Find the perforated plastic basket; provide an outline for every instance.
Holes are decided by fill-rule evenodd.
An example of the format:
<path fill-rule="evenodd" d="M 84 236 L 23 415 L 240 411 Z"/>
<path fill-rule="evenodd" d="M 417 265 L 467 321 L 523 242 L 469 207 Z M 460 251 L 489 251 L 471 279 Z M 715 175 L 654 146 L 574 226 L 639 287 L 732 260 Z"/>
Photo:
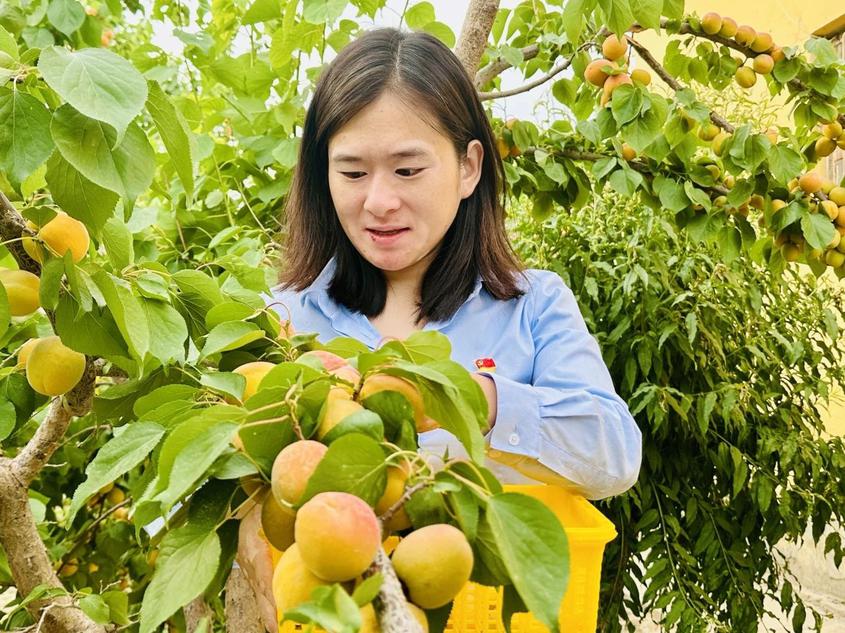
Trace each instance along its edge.
<path fill-rule="evenodd" d="M 558 487 L 543 485 L 505 485 L 505 491 L 521 493 L 540 499 L 556 514 L 567 532 L 570 555 L 570 570 L 568 587 L 559 612 L 560 629 L 569 633 L 594 633 L 596 629 L 602 557 L 605 545 L 617 535 L 613 524 L 585 499 Z M 501 621 L 502 589 L 482 586 L 470 582 L 455 599 L 446 631 L 456 632 L 505 633 Z M 549 630 L 529 614 L 520 613 L 513 616 L 511 629 L 512 633 L 541 633 Z"/>
<path fill-rule="evenodd" d="M 570 554 L 570 570 L 568 587 L 561 605 L 559 618 L 561 629 L 567 633 L 592 633 L 596 630 L 602 557 L 605 545 L 617 535 L 613 524 L 585 499 L 558 487 L 545 485 L 508 485 L 504 490 L 525 494 L 541 500 L 552 510 L 561 522 L 567 534 Z M 455 600 L 446 630 L 459 633 L 505 633 L 501 621 L 502 589 L 468 583 Z M 512 633 L 541 633 L 549 630 L 526 612 L 514 615 L 511 628 Z M 290 633 L 303 629 L 300 625 L 287 622 L 279 628 L 281 633 Z M 280 554 L 274 551 L 274 565 Z"/>

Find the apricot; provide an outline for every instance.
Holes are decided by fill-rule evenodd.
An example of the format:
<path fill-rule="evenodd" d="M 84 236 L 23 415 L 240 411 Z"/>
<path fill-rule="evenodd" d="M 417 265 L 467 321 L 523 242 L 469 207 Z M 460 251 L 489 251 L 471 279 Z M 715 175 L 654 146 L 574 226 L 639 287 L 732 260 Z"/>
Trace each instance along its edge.
<path fill-rule="evenodd" d="M 44 395 L 53 396 L 61 395 L 71 390 L 80 380 L 84 374 L 86 362 L 85 355 L 70 349 L 63 344 L 58 336 L 51 336 L 39 339 L 29 352 L 26 365 L 26 374 L 29 384 L 35 391 Z"/>
<path fill-rule="evenodd" d="M 724 144 L 726 140 L 731 136 L 728 132 L 720 131 L 713 139 L 711 143 L 711 147 L 714 152 L 717 156 L 721 156 L 724 150 Z"/>
<path fill-rule="evenodd" d="M 816 157 L 823 158 L 828 156 L 836 150 L 836 142 L 824 136 L 820 136 L 816 141 L 814 146 L 814 150 Z"/>
<path fill-rule="evenodd" d="M 34 338 L 30 338 L 18 349 L 18 353 L 16 367 L 18 369 L 25 369 L 27 360 L 33 348 L 40 339 Z"/>
<path fill-rule="evenodd" d="M 359 403 L 347 398 L 351 395 L 344 389 L 339 387 L 335 387 L 330 391 L 330 395 L 325 402 L 321 410 L 318 422 L 317 435 L 318 439 L 324 438 L 332 429 L 343 421 L 347 417 L 365 409 Z M 345 393 L 347 397 L 339 396 L 331 396 L 332 392 L 337 392 L 339 391 Z"/>
<path fill-rule="evenodd" d="M 359 393 L 358 399 L 363 402 L 371 396 L 384 391 L 391 391 L 402 394 L 412 409 L 415 425 L 418 431 L 425 420 L 425 411 L 423 399 L 418 387 L 408 380 L 400 377 L 386 374 L 373 374 L 366 378 Z"/>
<path fill-rule="evenodd" d="M 771 53 L 770 53 L 775 63 L 785 60 L 785 54 L 781 47 L 776 46 L 772 49 Z"/>
<path fill-rule="evenodd" d="M 265 495 L 261 511 L 261 526 L 267 541 L 275 548 L 282 551 L 287 550 L 294 542 L 294 526 L 296 513 L 291 509 L 279 503 L 273 494 Z"/>
<path fill-rule="evenodd" d="M 843 126 L 837 121 L 822 126 L 822 134 L 828 138 L 832 140 L 836 140 L 842 135 L 843 131 Z"/>
<path fill-rule="evenodd" d="M 400 541 L 392 555 L 392 562 L 397 575 L 408 589 L 410 598 L 413 603 L 425 609 L 433 609 L 445 605 L 458 594 L 470 577 L 474 562 L 472 550 L 464 534 L 456 528 L 447 524 L 432 524 L 414 531 Z"/>
<path fill-rule="evenodd" d="M 309 570 L 317 577 L 330 582 L 340 582 L 350 580 L 364 572 L 372 562 L 381 544 L 381 530 L 375 512 L 366 502 L 354 495 L 343 492 L 322 492 L 313 497 L 298 510 L 295 522 L 295 540 L 299 547 L 302 558 Z"/>
<path fill-rule="evenodd" d="M 798 246 L 792 243 L 788 243 L 782 247 L 782 255 L 785 261 L 789 262 L 793 262 L 797 261 L 800 257 L 802 253 L 802 249 Z"/>
<path fill-rule="evenodd" d="M 607 36 L 602 44 L 602 53 L 605 58 L 611 60 L 616 60 L 625 56 L 628 49 L 627 41 L 625 37 L 621 39 L 614 34 L 611 34 Z"/>
<path fill-rule="evenodd" d="M 838 217 L 839 213 L 839 209 L 835 202 L 831 200 L 824 200 L 819 204 L 820 210 L 824 211 L 830 220 L 834 220 Z"/>
<path fill-rule="evenodd" d="M 845 264 L 845 255 L 837 250 L 831 250 L 826 252 L 825 257 L 825 263 L 826 263 L 834 268 L 838 268 L 844 264 Z"/>
<path fill-rule="evenodd" d="M 737 84 L 746 89 L 751 87 L 757 82 L 757 76 L 753 69 L 748 67 L 743 66 L 738 69 L 735 74 L 735 79 Z"/>
<path fill-rule="evenodd" d="M 706 123 L 700 127 L 698 134 L 699 138 L 705 141 L 712 141 L 720 131 L 719 127 L 712 123 Z"/>
<path fill-rule="evenodd" d="M 632 81 L 641 85 L 649 85 L 652 79 L 651 75 L 647 70 L 643 69 L 635 69 L 630 74 Z"/>
<path fill-rule="evenodd" d="M 38 276 L 28 271 L 8 269 L 0 269 L 0 282 L 6 291 L 11 316 L 24 316 L 32 313 L 40 307 L 40 280 Z"/>
<path fill-rule="evenodd" d="M 355 368 L 350 365 L 345 365 L 329 371 L 330 374 L 342 379 L 355 385 L 357 385 L 361 377 L 360 372 Z"/>
<path fill-rule="evenodd" d="M 618 66 L 613 62 L 607 59 L 597 59 L 589 63 L 585 69 L 584 74 L 584 79 L 596 87 L 602 87 L 609 76 L 606 69 L 614 69 Z"/>
<path fill-rule="evenodd" d="M 90 239 L 87 229 L 83 223 L 60 211 L 55 217 L 38 230 L 36 239 L 44 244 L 59 257 L 63 257 L 66 252 L 70 250 L 74 262 L 78 262 L 86 256 L 90 243 Z M 36 261 L 43 262 L 44 256 L 43 250 L 36 240 L 25 236 L 22 241 L 25 250 Z"/>
<path fill-rule="evenodd" d="M 829 199 L 834 202 L 838 205 L 841 206 L 845 205 L 845 187 L 835 186 L 830 191 L 828 194 Z"/>
<path fill-rule="evenodd" d="M 400 499 L 405 491 L 406 484 L 408 477 L 408 469 L 406 464 L 400 467 L 388 467 L 387 472 L 387 482 L 384 493 L 375 506 L 375 511 L 377 515 L 382 515 Z M 398 531 L 406 529 L 412 525 L 403 505 L 384 525 L 385 531 Z"/>
<path fill-rule="evenodd" d="M 753 42 L 757 34 L 755 30 L 750 26 L 744 25 L 738 27 L 737 32 L 733 38 L 741 45 L 748 46 Z"/>
<path fill-rule="evenodd" d="M 271 473 L 271 485 L 273 494 L 279 503 L 298 504 L 306 488 L 308 481 L 328 449 L 326 445 L 313 440 L 301 440 L 292 443 L 282 449 L 276 457 L 274 461 Z"/>
<path fill-rule="evenodd" d="M 299 358 L 314 358 L 318 359 L 326 371 L 331 371 L 348 364 L 347 360 L 331 352 L 323 350 L 313 350 L 303 353 Z"/>
<path fill-rule="evenodd" d="M 817 172 L 809 172 L 804 174 L 799 178 L 798 183 L 799 187 L 806 193 L 811 194 L 816 193 L 821 190 L 822 184 L 822 178 Z"/>
<path fill-rule="evenodd" d="M 293 543 L 282 555 L 275 567 L 272 582 L 272 590 L 277 609 L 282 612 L 296 607 L 309 599 L 313 590 L 328 583 L 314 575 L 305 564 L 297 543 Z"/>
<path fill-rule="evenodd" d="M 721 16 L 717 13 L 713 12 L 709 12 L 701 18 L 700 23 L 702 31 L 710 36 L 720 32 L 723 24 Z"/>
<path fill-rule="evenodd" d="M 601 105 L 604 106 L 609 102 L 612 97 L 612 93 L 621 85 L 626 84 L 633 84 L 631 77 L 627 74 L 623 73 L 609 77 L 605 83 L 603 89 L 603 94 L 601 100 Z"/>
<path fill-rule="evenodd" d="M 838 207 L 837 217 L 833 220 L 837 225 L 841 227 L 845 226 L 845 206 Z"/>
<path fill-rule="evenodd" d="M 241 401 L 246 401 L 256 393 L 262 380 L 276 365 L 272 363 L 263 361 L 248 362 L 236 368 L 233 372 L 234 373 L 244 376 L 246 382 Z"/>
<path fill-rule="evenodd" d="M 508 157 L 509 153 L 509 147 L 507 143 L 503 137 L 497 136 L 496 139 L 496 143 L 497 151 L 499 155 L 500 159 L 504 159 Z"/>
<path fill-rule="evenodd" d="M 764 53 L 772 49 L 774 44 L 772 36 L 769 33 L 762 32 L 758 33 L 750 44 L 750 48 L 755 52 L 760 53 Z"/>
<path fill-rule="evenodd" d="M 759 74 L 767 74 L 772 71 L 774 64 L 773 58 L 769 54 L 762 53 L 755 57 L 752 63 L 752 67 L 755 72 Z"/>
<path fill-rule="evenodd" d="M 722 24 L 719 33 L 721 36 L 729 38 L 735 36 L 737 32 L 738 28 L 737 22 L 733 19 L 729 17 L 722 17 Z"/>
<path fill-rule="evenodd" d="M 636 159 L 637 154 L 635 149 L 626 143 L 623 143 L 622 150 L 622 156 L 624 160 L 629 161 Z"/>

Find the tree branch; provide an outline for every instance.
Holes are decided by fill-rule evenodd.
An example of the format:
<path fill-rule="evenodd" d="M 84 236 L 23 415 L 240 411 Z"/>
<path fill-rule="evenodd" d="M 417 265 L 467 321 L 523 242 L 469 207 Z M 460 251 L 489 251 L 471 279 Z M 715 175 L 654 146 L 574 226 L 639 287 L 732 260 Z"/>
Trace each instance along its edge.
<path fill-rule="evenodd" d="M 572 61 L 577 53 L 593 44 L 593 42 L 587 42 L 581 46 L 567 58 L 558 67 L 554 68 L 545 75 L 528 83 L 521 87 L 496 93 L 490 92 L 485 92 L 479 93 L 479 98 L 483 101 L 507 97 L 526 92 L 550 80 L 556 75 L 570 67 Z"/>
<path fill-rule="evenodd" d="M 423 633 L 422 627 L 410 612 L 399 580 L 383 547 L 379 547 L 376 557 L 368 570 L 364 574 L 365 578 L 380 572 L 383 579 L 379 592 L 372 602 L 378 617 L 382 633 Z"/>
<path fill-rule="evenodd" d="M 646 47 L 639 43 L 631 37 L 627 37 L 628 42 L 636 50 L 639 55 L 655 72 L 668 85 L 676 92 L 683 90 L 684 86 L 673 77 L 666 70 L 654 57 Z M 729 133 L 733 133 L 734 128 L 724 117 L 712 110 L 709 115 L 712 122 Z"/>
<path fill-rule="evenodd" d="M 513 66 L 501 56 L 491 61 L 488 65 L 478 71 L 475 75 L 474 81 L 476 88 L 480 88 L 506 70 Z M 532 44 L 522 49 L 523 61 L 527 61 L 537 56 L 540 50 L 538 44 Z"/>
<path fill-rule="evenodd" d="M 53 569 L 45 546 L 41 538 L 29 505 L 28 486 L 17 477 L 12 460 L 0 456 L 0 536 L 19 595 L 27 596 L 37 587 L 64 588 Z M 74 604 L 71 596 L 65 595 L 46 600 L 34 601 L 26 606 L 35 619 L 43 618 L 45 632 L 52 633 L 105 633 L 105 629 L 95 623 Z"/>
<path fill-rule="evenodd" d="M 4 193 L 0 190 L 0 236 L 5 243 L 6 248 L 10 251 L 21 269 L 36 274 L 40 274 L 40 264 L 31 258 L 25 250 L 19 238 L 25 233 L 33 235 L 35 234 L 26 227 L 25 221 Z"/>
<path fill-rule="evenodd" d="M 264 633 L 265 629 L 260 618 L 258 605 L 255 594 L 242 569 L 236 567 L 232 569 L 226 584 L 225 608 L 226 618 L 226 629 L 228 633 Z"/>
<path fill-rule="evenodd" d="M 456 54 L 466 70 L 469 77 L 475 77 L 478 66 L 487 44 L 490 32 L 498 10 L 499 0 L 471 0 L 466 13 L 459 38 L 456 47 Z"/>

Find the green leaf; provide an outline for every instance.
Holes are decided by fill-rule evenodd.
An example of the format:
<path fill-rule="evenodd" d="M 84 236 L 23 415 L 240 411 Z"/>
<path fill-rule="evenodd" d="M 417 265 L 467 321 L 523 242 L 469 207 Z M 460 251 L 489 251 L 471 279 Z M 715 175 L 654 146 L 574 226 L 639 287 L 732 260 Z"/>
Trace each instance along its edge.
<path fill-rule="evenodd" d="M 448 25 L 439 21 L 434 21 L 427 24 L 423 29 L 423 31 L 437 38 L 450 49 L 454 48 L 456 43 L 456 38 L 454 33 Z"/>
<path fill-rule="evenodd" d="M 643 105 L 643 96 L 642 91 L 631 85 L 620 85 L 613 93 L 613 97 L 611 103 L 611 110 L 618 125 L 621 126 L 635 119 L 641 112 Z"/>
<path fill-rule="evenodd" d="M 114 437 L 101 448 L 94 459 L 85 469 L 86 479 L 75 491 L 68 511 L 67 526 L 71 525 L 76 514 L 90 496 L 109 483 L 113 482 L 143 461 L 158 443 L 166 431 L 162 426 L 149 422 L 133 422 L 115 430 Z"/>
<path fill-rule="evenodd" d="M 81 174 L 58 152 L 53 152 L 47 163 L 46 180 L 54 201 L 71 216 L 83 222 L 95 236 L 99 237 L 106 222 L 114 216 L 115 206 L 119 198 L 117 194 L 94 183 Z"/>
<path fill-rule="evenodd" d="M 134 358 L 142 360 L 149 348 L 150 336 L 149 326 L 147 322 L 139 300 L 124 281 L 104 271 L 99 271 L 92 277 L 105 298 L 106 304 Z"/>
<path fill-rule="evenodd" d="M 222 323 L 209 332 L 202 350 L 202 356 L 207 357 L 212 354 L 235 349 L 262 338 L 265 334 L 258 325 L 251 322 L 231 321 Z"/>
<path fill-rule="evenodd" d="M 54 113 L 51 125 L 51 133 L 58 149 L 66 160 L 89 180 L 132 201 L 149 188 L 155 173 L 155 155 L 146 136 L 137 125 L 130 124 L 121 142 L 115 147 L 117 138 L 113 129 L 82 114 L 66 103 Z"/>
<path fill-rule="evenodd" d="M 341 437 L 331 444 L 309 480 L 302 498 L 302 504 L 318 493 L 326 491 L 340 491 L 356 495 L 371 505 L 375 505 L 383 493 L 386 483 L 386 474 L 385 455 L 379 443 L 370 437 L 359 434 L 349 434 Z"/>
<path fill-rule="evenodd" d="M 678 212 L 687 207 L 690 203 L 682 185 L 673 180 L 658 176 L 655 180 L 656 183 L 658 178 L 662 178 L 658 196 L 661 202 L 669 211 Z"/>
<path fill-rule="evenodd" d="M 104 224 L 102 235 L 102 242 L 108 257 L 114 269 L 119 272 L 133 263 L 134 259 L 133 237 L 129 230 L 124 222 L 116 217 L 112 217 Z"/>
<path fill-rule="evenodd" d="M 535 617 L 553 632 L 558 632 L 558 612 L 568 583 L 569 573 L 569 557 L 568 540 L 559 520 L 545 504 L 534 498 L 514 493 L 503 493 L 489 497 L 486 515 L 509 576 L 522 599 Z"/>
<path fill-rule="evenodd" d="M 170 304 L 154 299 L 140 299 L 140 303 L 143 309 L 150 332 L 155 333 L 150 338 L 149 353 L 163 364 L 176 363 L 184 363 L 186 358 L 185 343 L 188 337 L 188 330 L 184 318 Z"/>
<path fill-rule="evenodd" d="M 189 200 L 192 198 L 194 185 L 194 155 L 193 136 L 181 113 L 170 101 L 157 82 L 148 82 L 149 94 L 147 101 L 147 108 L 151 115 L 158 131 L 172 161 L 182 185 L 186 192 Z M 268 0 L 274 4 L 278 10 L 278 0 Z"/>
<path fill-rule="evenodd" d="M 110 614 L 110 610 L 103 597 L 97 594 L 89 594 L 81 597 L 78 603 L 81 610 L 90 618 L 98 624 L 104 625 L 111 623 Z"/>
<path fill-rule="evenodd" d="M 0 442 L 7 438 L 16 428 L 17 416 L 14 404 L 3 396 L 0 396 Z"/>
<path fill-rule="evenodd" d="M 346 0 L 303 0 L 303 18 L 312 24 L 334 23 L 342 14 L 347 5 Z"/>
<path fill-rule="evenodd" d="M 116 590 L 103 592 L 102 597 L 109 609 L 109 617 L 110 621 L 115 623 L 120 626 L 127 626 L 130 622 L 128 616 L 129 596 L 122 591 Z"/>
<path fill-rule="evenodd" d="M 823 212 L 814 214 L 806 214 L 801 219 L 801 228 L 804 236 L 808 244 L 815 249 L 824 249 L 834 238 L 836 231 L 834 225 Z"/>
<path fill-rule="evenodd" d="M 319 586 L 312 590 L 309 600 L 284 613 L 284 619 L 304 623 L 312 622 L 329 631 L 336 633 L 356 633 L 361 627 L 361 618 L 359 606 L 340 584 L 334 584 L 329 586 Z"/>
<path fill-rule="evenodd" d="M 17 43 L 15 37 L 0 24 L 0 52 L 4 52 L 10 56 L 14 60 L 19 60 L 19 52 Z"/>
<path fill-rule="evenodd" d="M 81 4 L 76 0 L 50 0 L 47 12 L 47 16 L 50 23 L 60 31 L 69 37 L 82 25 L 85 19 L 85 11 Z"/>
<path fill-rule="evenodd" d="M 360 608 L 370 603 L 377 595 L 383 581 L 383 575 L 379 572 L 377 572 L 366 579 L 355 587 L 352 597 Z"/>
<path fill-rule="evenodd" d="M 427 24 L 436 20 L 435 10 L 432 4 L 424 1 L 416 4 L 409 8 L 404 14 L 405 21 L 408 27 L 413 30 L 420 30 Z"/>
<path fill-rule="evenodd" d="M 598 0 L 598 4 L 604 15 L 604 22 L 613 33 L 620 35 L 630 28 L 634 21 L 634 17 L 631 11 L 629 0 Z M 641 0 L 634 0 L 638 2 Z M 583 15 L 580 19 L 583 19 Z"/>
<path fill-rule="evenodd" d="M 62 258 L 52 257 L 43 265 L 40 277 L 40 281 L 39 294 L 42 307 L 49 310 L 55 310 L 58 303 L 59 294 L 61 287 L 61 282 L 64 275 L 65 264 Z"/>
<path fill-rule="evenodd" d="M 199 481 L 204 478 L 207 470 L 229 445 L 238 425 L 231 422 L 211 422 L 201 414 L 180 424 L 172 431 L 163 444 L 159 458 L 158 482 L 152 499 L 160 505 L 162 512 L 166 513 L 175 503 L 192 490 Z"/>
<path fill-rule="evenodd" d="M 59 299 L 59 303 L 56 312 L 56 331 L 67 346 L 82 353 L 109 358 L 120 357 L 129 359 L 130 353 L 121 333 L 111 315 L 97 307 L 87 312 L 83 312 L 78 304 L 73 298 L 63 294 Z"/>
<path fill-rule="evenodd" d="M 167 534 L 162 541 L 154 575 L 145 592 L 140 612 L 140 633 L 151 633 L 180 608 L 201 594 L 213 580 L 220 562 L 221 546 L 216 532 L 205 527 L 188 524 Z"/>
<path fill-rule="evenodd" d="M 339 438 L 351 433 L 357 433 L 369 436 L 378 441 L 383 441 L 385 434 L 384 426 L 380 416 L 375 412 L 367 409 L 350 414 L 345 417 L 324 436 L 321 441 L 326 444 L 330 445 Z"/>
<path fill-rule="evenodd" d="M 39 58 L 38 67 L 47 84 L 77 111 L 86 116 L 109 124 L 117 134 L 112 139 L 118 141 L 122 138 L 130 122 L 141 113 L 147 97 L 147 83 L 141 74 L 128 60 L 102 48 L 87 48 L 75 51 L 53 46 L 42 51 Z M 114 141 L 109 147 L 115 146 Z"/>
<path fill-rule="evenodd" d="M 660 21 L 660 17 L 663 11 L 663 0 L 637 0 L 631 4 L 632 13 L 635 19 L 638 24 L 646 28 L 653 29 L 659 29 Z"/>
<path fill-rule="evenodd" d="M 587 16 L 591 14 L 596 5 L 596 0 L 569 0 L 564 5 L 561 21 L 564 26 L 568 40 L 573 43 L 579 41 L 580 35 L 583 28 L 587 21 Z"/>
<path fill-rule="evenodd" d="M 50 134 L 50 112 L 35 98 L 18 90 L 11 92 L 0 90 L 0 172 L 5 173 L 11 183 L 17 187 L 47 159 L 53 150 L 54 144 Z"/>
<path fill-rule="evenodd" d="M 246 25 L 255 24 L 264 22 L 282 17 L 282 13 L 281 0 L 256 0 L 247 10 L 241 19 L 241 24 Z"/>

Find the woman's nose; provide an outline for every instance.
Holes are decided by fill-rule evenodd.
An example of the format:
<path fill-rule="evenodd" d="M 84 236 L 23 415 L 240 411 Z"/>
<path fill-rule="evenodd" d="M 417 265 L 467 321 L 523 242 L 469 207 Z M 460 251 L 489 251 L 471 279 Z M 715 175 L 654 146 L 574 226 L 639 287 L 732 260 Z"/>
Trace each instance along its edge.
<path fill-rule="evenodd" d="M 374 174 L 370 181 L 364 205 L 365 210 L 376 216 L 381 216 L 396 210 L 400 205 L 400 199 L 389 174 L 385 175 Z"/>

